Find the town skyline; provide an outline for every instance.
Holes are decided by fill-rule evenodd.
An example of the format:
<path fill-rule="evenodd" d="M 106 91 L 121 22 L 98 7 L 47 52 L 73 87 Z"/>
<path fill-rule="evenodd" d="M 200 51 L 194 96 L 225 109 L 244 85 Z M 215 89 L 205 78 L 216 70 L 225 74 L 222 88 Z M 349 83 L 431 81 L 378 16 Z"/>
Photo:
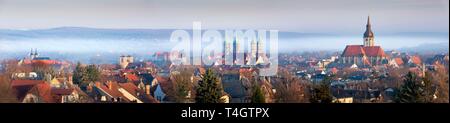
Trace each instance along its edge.
<path fill-rule="evenodd" d="M 426 120 L 441 118 L 449 103 L 450 44 L 449 39 L 449 0 L 0 0 L 0 112 L 30 119 L 34 121 L 59 118 L 63 121 L 80 119 L 86 123 L 86 116 L 100 119 L 127 120 L 140 119 L 145 121 L 194 120 L 290 120 L 297 121 L 330 119 L 334 121 L 372 121 L 377 120 L 392 121 L 388 118 L 413 119 L 419 117 Z M 412 118 L 399 117 L 399 113 Z M 132 118 L 120 117 L 129 114 Z M 367 117 L 356 116 L 351 113 L 359 114 Z M 424 115 L 433 116 L 427 119 Z"/>
<path fill-rule="evenodd" d="M 169 42 L 170 33 L 175 29 L 113 29 L 93 28 L 71 27 L 63 27 L 58 28 L 31 30 L 4 30 L 0 29 L 0 47 L 0 51 L 7 52 L 17 52 L 26 51 L 31 48 L 37 48 L 47 52 L 69 52 L 114 52 L 114 51 L 127 53 L 140 52 L 154 52 L 154 50 L 139 46 L 145 45 L 150 47 L 157 46 L 164 48 L 168 50 L 174 45 Z M 347 43 L 353 43 L 360 42 L 361 38 L 361 34 L 364 30 L 364 24 L 360 25 L 359 33 L 345 34 L 319 33 L 308 33 L 280 32 L 279 38 L 281 52 L 305 51 L 315 51 L 332 50 L 336 51 L 340 49 L 335 46 L 340 47 Z M 386 50 L 393 50 L 410 49 L 416 47 L 422 47 L 426 45 L 435 46 L 442 46 L 438 49 L 445 49 L 445 45 L 448 45 L 448 33 L 442 32 L 401 32 L 389 34 L 381 33 L 377 30 L 376 24 L 374 24 L 377 37 L 377 44 L 384 45 Z M 52 48 L 50 48 L 47 44 L 52 44 Z M 19 44 L 22 47 L 14 47 Z M 432 50 L 435 47 L 427 47 Z M 100 49 L 98 46 L 102 46 Z"/>

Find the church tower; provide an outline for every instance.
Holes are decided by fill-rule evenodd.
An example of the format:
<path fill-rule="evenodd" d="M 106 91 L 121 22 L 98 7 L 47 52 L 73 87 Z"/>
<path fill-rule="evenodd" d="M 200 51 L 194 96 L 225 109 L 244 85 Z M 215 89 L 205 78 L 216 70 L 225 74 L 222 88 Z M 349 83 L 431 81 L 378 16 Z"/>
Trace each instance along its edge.
<path fill-rule="evenodd" d="M 33 48 L 31 48 L 30 55 L 30 59 L 32 60 L 38 57 L 39 56 L 37 52 L 37 50 L 36 48 L 34 52 L 33 53 Z"/>
<path fill-rule="evenodd" d="M 370 46 L 374 46 L 374 35 L 371 29 L 370 19 L 370 15 L 367 20 L 366 30 L 364 34 L 364 45 L 365 47 Z"/>
<path fill-rule="evenodd" d="M 31 47 L 30 54 L 29 55 L 30 59 L 34 59 L 34 55 L 33 50 Z"/>
<path fill-rule="evenodd" d="M 257 41 L 256 40 L 252 40 L 251 43 L 251 56 L 249 57 L 253 57 L 251 58 L 256 57 L 257 57 Z"/>

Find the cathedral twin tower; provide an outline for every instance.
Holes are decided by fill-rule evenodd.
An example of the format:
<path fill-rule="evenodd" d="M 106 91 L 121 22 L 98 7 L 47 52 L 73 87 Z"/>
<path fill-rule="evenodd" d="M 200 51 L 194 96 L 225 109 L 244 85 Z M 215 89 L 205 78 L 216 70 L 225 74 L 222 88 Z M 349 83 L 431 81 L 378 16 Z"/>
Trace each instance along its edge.
<path fill-rule="evenodd" d="M 232 56 L 234 65 L 235 64 L 239 64 L 237 63 L 242 62 L 246 65 L 259 64 L 263 63 L 263 61 L 265 57 L 265 49 L 266 49 L 264 44 L 265 40 L 260 39 L 256 40 L 252 40 L 250 43 L 250 48 L 249 53 L 247 53 L 244 51 L 248 49 L 242 49 L 244 44 L 242 44 L 242 42 L 237 38 L 231 42 L 229 42 L 225 41 L 223 45 L 224 49 L 224 56 L 229 55 L 227 56 Z M 245 57 L 241 58 L 239 57 L 240 55 Z"/>

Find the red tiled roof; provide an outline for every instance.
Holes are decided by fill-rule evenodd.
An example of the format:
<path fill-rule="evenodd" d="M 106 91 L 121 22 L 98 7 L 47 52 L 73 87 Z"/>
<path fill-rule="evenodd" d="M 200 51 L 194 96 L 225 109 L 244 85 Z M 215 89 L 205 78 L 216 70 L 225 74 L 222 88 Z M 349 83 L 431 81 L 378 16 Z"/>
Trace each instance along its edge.
<path fill-rule="evenodd" d="M 158 82 L 158 83 L 162 83 L 167 82 L 169 78 L 160 76 L 157 76 L 156 78 Z"/>
<path fill-rule="evenodd" d="M 23 86 L 30 86 L 42 83 L 45 83 L 45 81 L 41 80 L 13 80 L 11 81 L 11 85 L 12 87 Z"/>
<path fill-rule="evenodd" d="M 249 68 L 251 69 L 245 68 L 240 68 L 239 71 L 239 73 L 252 72 L 255 70 L 253 69 Z"/>
<path fill-rule="evenodd" d="M 201 67 L 198 67 L 198 71 L 199 69 L 200 74 L 202 74 L 202 75 L 206 73 L 206 72 L 205 68 Z"/>
<path fill-rule="evenodd" d="M 130 81 L 139 81 L 139 77 L 134 74 L 126 74 L 125 77 Z"/>
<path fill-rule="evenodd" d="M 375 57 L 384 57 L 386 56 L 383 50 L 380 46 L 366 46 L 366 47 L 362 45 L 347 45 L 347 46 L 344 51 L 342 55 L 344 57 L 358 57 L 362 56 Z"/>
<path fill-rule="evenodd" d="M 371 63 L 368 59 L 364 59 L 364 64 L 367 65 L 371 65 Z"/>
<path fill-rule="evenodd" d="M 130 73 L 135 72 L 133 70 L 129 69 L 125 69 L 120 71 L 122 72 L 120 73 Z"/>
<path fill-rule="evenodd" d="M 64 63 L 56 60 L 33 60 L 25 59 L 24 62 L 24 64 L 40 64 L 53 65 L 58 64 L 62 64 Z"/>
<path fill-rule="evenodd" d="M 62 101 L 62 96 L 69 95 L 71 95 L 74 90 L 75 89 L 64 89 L 56 88 L 52 88 L 51 90 L 51 94 L 54 100 L 54 101 L 58 103 Z"/>
<path fill-rule="evenodd" d="M 421 57 L 415 56 L 413 56 L 410 58 L 414 64 L 420 65 L 422 62 L 420 58 Z"/>
<path fill-rule="evenodd" d="M 67 89 L 53 88 L 52 90 L 51 88 L 51 93 L 57 95 L 69 95 L 75 90 L 73 89 Z"/>
<path fill-rule="evenodd" d="M 367 47 L 363 47 L 364 53 L 365 51 L 366 56 L 373 57 L 385 57 L 385 54 L 383 50 L 380 46 L 365 46 Z"/>
<path fill-rule="evenodd" d="M 159 76 L 157 77 L 156 78 L 159 84 L 162 88 L 160 89 L 162 89 L 164 93 L 166 93 L 172 88 L 172 84 L 169 78 Z"/>
<path fill-rule="evenodd" d="M 394 59 L 398 66 L 399 65 L 403 65 L 404 62 L 403 61 L 401 58 L 396 58 Z"/>
<path fill-rule="evenodd" d="M 23 62 L 25 64 L 31 64 L 32 63 L 30 59 L 24 59 Z"/>
<path fill-rule="evenodd" d="M 136 95 L 139 90 L 139 88 L 132 83 L 119 83 L 120 87 L 121 87 L 130 93 L 134 96 L 138 96 Z"/>
<path fill-rule="evenodd" d="M 333 67 L 331 70 L 332 73 L 337 73 L 338 71 L 336 67 Z"/>
<path fill-rule="evenodd" d="M 35 95 L 40 97 L 45 103 L 54 103 L 54 100 L 51 94 L 51 86 L 49 84 L 45 83 L 39 83 L 30 90 L 29 93 L 31 93 L 35 94 Z"/>
<path fill-rule="evenodd" d="M 101 89 L 101 90 L 115 98 L 120 97 L 123 95 L 119 92 L 121 91 L 118 91 L 117 84 L 116 82 L 107 82 L 107 84 L 111 84 L 107 86 L 103 84 L 98 84 L 97 87 Z M 111 85 L 111 89 L 110 87 Z"/>
<path fill-rule="evenodd" d="M 365 53 L 363 49 L 362 50 L 362 45 L 347 45 L 342 56 L 345 57 L 361 56 L 364 56 Z"/>

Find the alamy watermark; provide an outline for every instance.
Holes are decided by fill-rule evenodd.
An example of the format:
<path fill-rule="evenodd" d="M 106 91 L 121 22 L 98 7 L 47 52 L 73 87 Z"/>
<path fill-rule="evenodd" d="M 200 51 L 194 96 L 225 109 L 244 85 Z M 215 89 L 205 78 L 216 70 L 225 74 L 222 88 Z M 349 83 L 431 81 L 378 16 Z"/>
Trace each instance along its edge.
<path fill-rule="evenodd" d="M 173 65 L 236 65 L 259 66 L 265 66 L 260 68 L 259 69 L 259 75 L 264 76 L 271 76 L 276 75 L 278 67 L 278 30 L 236 30 L 223 30 L 224 34 L 217 30 L 201 30 L 201 22 L 193 22 L 193 28 L 191 33 L 185 30 L 176 30 L 171 34 L 170 41 L 178 44 L 173 48 L 169 57 Z M 267 32 L 269 32 L 269 36 L 267 36 Z"/>

